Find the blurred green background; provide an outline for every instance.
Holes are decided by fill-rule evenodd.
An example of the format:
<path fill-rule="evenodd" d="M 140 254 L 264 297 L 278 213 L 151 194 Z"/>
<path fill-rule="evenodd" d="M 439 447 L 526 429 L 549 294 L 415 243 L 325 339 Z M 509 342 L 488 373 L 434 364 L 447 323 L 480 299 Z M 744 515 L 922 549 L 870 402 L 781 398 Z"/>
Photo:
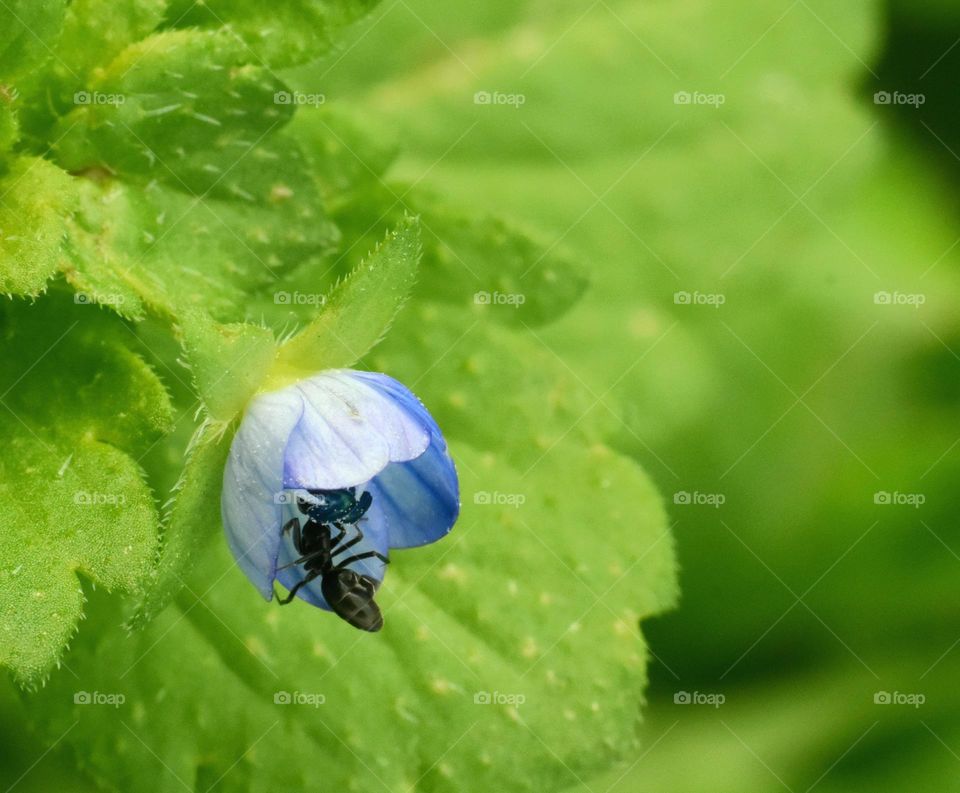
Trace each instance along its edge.
<path fill-rule="evenodd" d="M 960 787 L 960 611 L 956 597 L 960 560 L 956 489 L 960 468 L 960 214 L 960 132 L 956 87 L 960 71 L 960 10 L 948 0 L 734 1 L 655 0 L 449 4 L 425 0 L 387 0 L 326 60 L 283 74 L 297 91 L 325 93 L 329 118 L 375 132 L 373 149 L 357 149 L 359 179 L 388 165 L 392 181 L 441 195 L 467 212 L 492 211 L 532 229 L 546 247 L 582 262 L 590 283 L 580 302 L 557 322 L 519 327 L 541 353 L 586 390 L 589 409 L 581 420 L 602 427 L 606 443 L 642 464 L 666 500 L 681 570 L 679 608 L 643 624 L 651 656 L 639 751 L 607 773 L 586 779 L 560 767 L 561 788 L 598 793 L 953 790 Z M 17 790 L 80 789 L 69 757 L 57 747 L 33 770 L 41 745 L 9 728 L 4 751 Z M 345 239 L 381 236 L 340 207 Z M 308 107 L 295 122 L 312 129 Z"/>

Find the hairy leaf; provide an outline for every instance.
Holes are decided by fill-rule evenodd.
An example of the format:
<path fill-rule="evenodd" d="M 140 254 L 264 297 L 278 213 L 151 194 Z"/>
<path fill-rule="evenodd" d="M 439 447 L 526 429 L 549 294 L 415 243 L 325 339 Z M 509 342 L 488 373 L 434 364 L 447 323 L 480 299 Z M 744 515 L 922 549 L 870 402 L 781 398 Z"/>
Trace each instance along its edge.
<path fill-rule="evenodd" d="M 66 229 L 67 216 L 75 200 L 71 181 L 65 173 L 44 159 L 22 157 L 16 159 L 0 178 L 0 293 L 27 295 L 35 295 L 42 291 L 47 281 L 57 270 Z"/>
<path fill-rule="evenodd" d="M 0 84 L 16 84 L 18 79 L 28 74 L 40 64 L 55 56 L 54 49 L 62 25 L 66 0 L 6 0 L 0 7 Z"/>
<path fill-rule="evenodd" d="M 380 596 L 387 627 L 375 638 L 361 636 L 328 613 L 263 604 L 220 544 L 216 544 L 174 607 L 131 640 L 104 631 L 88 630 L 67 659 L 79 679 L 60 677 L 30 707 L 49 709 L 51 734 L 78 722 L 65 740 L 84 749 L 84 762 L 95 776 L 120 789 L 138 788 L 149 775 L 155 790 L 176 790 L 183 780 L 195 780 L 196 787 L 254 791 L 321 786 L 375 788 L 551 790 L 560 787 L 571 773 L 590 774 L 635 744 L 633 727 L 644 682 L 644 659 L 636 622 L 672 601 L 670 542 L 659 500 L 637 468 L 601 447 L 587 453 L 567 444 L 520 487 L 523 503 L 486 503 L 472 494 L 516 492 L 519 473 L 499 458 L 456 445 L 468 498 L 460 525 L 448 541 L 433 548 L 396 554 Z M 72 705 L 76 690 L 124 696 L 119 708 Z M 630 540 L 582 532 L 583 521 L 607 526 L 630 525 Z M 324 763 L 293 762 L 303 756 L 323 756 Z M 151 754 L 161 757 L 165 768 L 156 772 Z M 517 758 L 522 756 L 528 771 L 517 774 Z M 584 489 L 596 494 L 589 502 L 579 498 Z M 629 516 L 622 496 L 631 493 Z M 128 727 L 115 730 L 118 715 Z"/>
<path fill-rule="evenodd" d="M 20 682 L 32 685 L 45 676 L 61 656 L 82 615 L 84 599 L 77 574 L 111 589 L 138 591 L 152 563 L 156 545 L 156 506 L 136 461 L 169 425 L 171 410 L 163 387 L 150 368 L 123 346 L 122 332 L 91 306 L 47 299 L 35 307 L 12 303 L 0 315 L 0 343 L 3 359 L 11 363 L 0 377 L 0 423 L 7 450 L 0 460 L 0 520 L 5 528 L 0 537 L 0 663 L 11 668 Z M 53 321 L 56 316 L 68 320 L 64 328 Z"/>
<path fill-rule="evenodd" d="M 184 0 L 172 0 L 168 15 L 171 24 L 180 27 L 212 27 L 227 26 L 250 51 L 253 60 L 277 68 L 315 59 L 326 53 L 333 45 L 342 28 L 363 15 L 376 5 L 377 0 L 299 0 L 268 6 L 253 0 L 207 0 L 203 4 Z"/>
<path fill-rule="evenodd" d="M 292 378 L 298 379 L 324 369 L 350 366 L 362 357 L 383 337 L 405 302 L 415 279 L 421 253 L 418 221 L 409 218 L 387 237 L 348 278 L 337 285 L 321 313 L 307 326 L 280 348 L 268 387 L 273 387 Z"/>

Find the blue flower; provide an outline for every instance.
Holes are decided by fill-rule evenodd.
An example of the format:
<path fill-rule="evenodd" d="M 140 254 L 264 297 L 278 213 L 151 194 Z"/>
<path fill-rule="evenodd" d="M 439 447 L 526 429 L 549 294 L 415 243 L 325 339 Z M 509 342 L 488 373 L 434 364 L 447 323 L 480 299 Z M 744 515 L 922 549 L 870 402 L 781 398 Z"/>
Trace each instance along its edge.
<path fill-rule="evenodd" d="M 290 590 L 306 577 L 290 524 L 293 517 L 305 524 L 306 510 L 324 502 L 323 491 L 349 491 L 370 504 L 357 524 L 343 527 L 347 533 L 342 542 L 363 537 L 336 559 L 338 563 L 358 554 L 367 556 L 346 566 L 379 584 L 384 575 L 384 564 L 372 552 L 386 556 L 389 549 L 414 547 L 434 542 L 449 532 L 459 515 L 459 487 L 456 471 L 439 427 L 415 395 L 394 379 L 379 373 L 330 369 L 277 391 L 259 394 L 250 402 L 234 438 L 224 473 L 221 507 L 227 541 L 239 565 L 266 600 L 272 599 L 275 580 Z M 296 596 L 324 609 L 331 609 L 321 589 L 321 576 L 298 588 Z"/>

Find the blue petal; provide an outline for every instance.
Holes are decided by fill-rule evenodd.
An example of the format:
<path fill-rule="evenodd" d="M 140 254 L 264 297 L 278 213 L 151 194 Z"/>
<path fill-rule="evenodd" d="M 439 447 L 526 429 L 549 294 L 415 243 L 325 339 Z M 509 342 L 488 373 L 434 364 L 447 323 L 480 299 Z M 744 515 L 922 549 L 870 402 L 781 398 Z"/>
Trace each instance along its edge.
<path fill-rule="evenodd" d="M 387 556 L 388 550 L 386 524 L 384 516 L 375 502 L 358 524 L 364 536 L 363 540 L 335 557 L 333 562 L 343 562 L 350 556 L 373 550 Z M 319 577 L 299 589 L 296 596 L 315 606 L 327 610 L 331 610 L 321 592 L 321 581 Z M 382 581 L 385 571 L 385 563 L 375 558 L 352 562 L 348 567 L 353 570 L 371 577 L 378 581 Z M 306 576 L 302 564 L 284 569 L 277 569 L 276 580 L 289 591 Z M 298 559 L 299 555 L 293 545 L 292 532 L 287 532 L 281 544 L 278 561 L 278 568 L 283 568 Z M 293 517 L 297 517 L 302 521 L 306 520 L 292 504 L 283 508 L 283 525 Z M 356 527 L 348 526 L 344 542 L 356 537 Z"/>
<path fill-rule="evenodd" d="M 300 418 L 302 407 L 300 398 L 285 391 L 260 395 L 251 401 L 233 441 L 224 472 L 221 506 L 222 519 L 228 544 L 239 566 L 266 599 L 271 600 L 277 553 L 279 549 L 282 505 L 277 502 L 276 495 L 284 489 L 282 480 L 284 452 L 288 436 Z"/>
<path fill-rule="evenodd" d="M 286 488 L 305 488 L 335 489 L 359 485 L 373 478 L 391 462 L 410 460 L 421 455 L 430 443 L 430 426 L 419 416 L 404 409 L 390 394 L 374 388 L 355 371 L 331 369 L 294 385 L 302 400 L 302 415 L 290 435 L 284 459 L 284 484 Z"/>
<path fill-rule="evenodd" d="M 415 395 L 393 378 L 378 373 L 356 372 L 356 376 L 365 380 L 383 393 L 388 394 L 410 414 L 430 428 L 430 445 L 422 455 L 410 461 L 391 463 L 365 487 L 373 495 L 373 503 L 382 509 L 388 530 L 390 548 L 403 548 L 419 546 L 434 542 L 448 533 L 459 515 L 459 486 L 456 470 L 439 427 Z"/>

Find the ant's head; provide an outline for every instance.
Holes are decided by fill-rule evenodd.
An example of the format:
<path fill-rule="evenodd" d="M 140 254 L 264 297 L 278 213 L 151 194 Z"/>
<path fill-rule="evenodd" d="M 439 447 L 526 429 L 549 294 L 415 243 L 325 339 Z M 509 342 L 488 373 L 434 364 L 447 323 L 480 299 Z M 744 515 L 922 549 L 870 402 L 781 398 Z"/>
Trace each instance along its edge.
<path fill-rule="evenodd" d="M 310 513 L 322 519 L 335 520 L 349 514 L 356 503 L 355 488 L 344 488 L 331 490 L 313 489 L 308 491 L 311 500 Z"/>

